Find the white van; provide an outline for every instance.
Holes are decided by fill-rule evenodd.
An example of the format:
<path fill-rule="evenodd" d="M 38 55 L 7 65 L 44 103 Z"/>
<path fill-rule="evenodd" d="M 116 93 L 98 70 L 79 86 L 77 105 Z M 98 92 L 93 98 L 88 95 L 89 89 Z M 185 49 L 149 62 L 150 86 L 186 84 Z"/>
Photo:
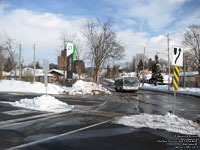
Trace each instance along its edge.
<path fill-rule="evenodd" d="M 134 91 L 134 92 L 139 90 L 139 81 L 137 77 L 123 76 L 121 77 L 119 77 L 115 79 L 115 84 L 114 82 L 116 92 L 123 91 Z"/>

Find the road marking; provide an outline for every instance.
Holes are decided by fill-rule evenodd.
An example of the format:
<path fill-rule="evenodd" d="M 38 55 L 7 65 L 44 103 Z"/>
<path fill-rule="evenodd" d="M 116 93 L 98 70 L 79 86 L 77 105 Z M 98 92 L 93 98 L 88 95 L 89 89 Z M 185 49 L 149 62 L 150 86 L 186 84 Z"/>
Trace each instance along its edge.
<path fill-rule="evenodd" d="M 5 103 L 3 104 L 7 103 L 5 104 L 10 104 L 10 102 L 4 101 L 0 101 L 0 103 Z"/>
<path fill-rule="evenodd" d="M 36 119 L 38 118 L 42 119 L 46 119 L 44 118 L 39 118 L 42 117 L 47 117 L 45 116 L 49 117 L 48 116 L 54 117 L 50 115 L 53 115 L 57 113 L 47 113 L 49 114 L 44 114 L 28 117 L 16 119 L 5 121 L 0 121 L 0 128 L 6 127 L 19 124 L 22 123 L 33 121 L 36 121 L 34 120 L 29 120 L 32 119 Z M 19 121 L 23 121 L 25 122 L 17 122 Z M 25 121 L 27 120 L 28 120 L 30 121 Z"/>
<path fill-rule="evenodd" d="M 4 114 L 15 116 L 20 115 L 32 113 L 36 112 L 38 111 L 24 109 L 22 110 L 16 110 L 1 112 Z"/>
<path fill-rule="evenodd" d="M 88 126 L 75 130 L 61 134 L 47 138 L 40 140 L 24 144 L 14 147 L 6 149 L 4 150 L 14 150 L 16 149 L 25 147 L 40 143 L 50 140 L 64 136 L 75 133 L 81 131 L 91 128 L 104 124 L 109 122 L 113 120 L 114 119 L 109 119 L 111 120 L 108 120 L 98 123 Z"/>
<path fill-rule="evenodd" d="M 107 104 L 107 101 L 106 101 L 100 105 L 95 111 L 97 111 L 101 108 L 106 104 Z"/>

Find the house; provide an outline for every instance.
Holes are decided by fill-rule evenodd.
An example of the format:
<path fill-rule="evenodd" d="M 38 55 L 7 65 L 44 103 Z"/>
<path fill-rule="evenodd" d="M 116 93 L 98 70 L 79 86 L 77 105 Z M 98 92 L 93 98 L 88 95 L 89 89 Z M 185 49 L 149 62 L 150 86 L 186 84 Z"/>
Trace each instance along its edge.
<path fill-rule="evenodd" d="M 55 83 L 59 83 L 63 81 L 64 75 L 64 71 L 56 69 L 53 69 L 48 72 L 48 73 L 52 75 L 53 75 L 54 79 L 53 77 L 54 80 L 52 81 Z"/>
<path fill-rule="evenodd" d="M 200 87 L 200 76 L 198 71 L 194 71 L 196 72 L 185 72 L 185 86 L 188 87 Z M 184 72 L 180 72 L 182 73 L 179 73 L 179 85 L 180 87 L 184 87 Z"/>
<path fill-rule="evenodd" d="M 32 82 L 34 77 L 34 69 L 29 67 L 27 67 L 23 69 L 22 72 L 22 80 L 24 81 L 28 81 Z M 3 70 L 3 75 L 5 79 L 19 79 L 19 69 L 16 69 L 16 71 L 5 72 Z M 35 78 L 37 82 L 44 82 L 44 76 L 43 69 L 36 69 L 35 72 Z M 47 74 L 48 78 L 48 82 L 51 83 L 53 83 L 54 79 L 53 80 L 53 75 L 49 74 Z"/>

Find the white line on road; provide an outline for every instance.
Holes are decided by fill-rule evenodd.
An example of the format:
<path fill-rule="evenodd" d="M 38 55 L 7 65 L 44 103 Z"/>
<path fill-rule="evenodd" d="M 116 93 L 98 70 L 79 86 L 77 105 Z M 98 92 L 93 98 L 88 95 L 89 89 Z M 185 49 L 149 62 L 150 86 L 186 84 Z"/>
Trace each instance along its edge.
<path fill-rule="evenodd" d="M 19 110 L 14 110 L 1 112 L 4 114 L 11 115 L 11 116 L 15 116 L 27 114 L 39 112 L 37 111 L 25 109 L 21 109 Z"/>
<path fill-rule="evenodd" d="M 109 122 L 113 120 L 114 119 L 110 119 L 110 120 L 105 121 L 95 124 L 88 126 L 75 130 L 61 134 L 54 136 L 44 139 L 32 142 L 25 144 L 24 144 L 14 147 L 6 149 L 4 150 L 14 150 L 16 149 L 25 147 L 40 143 L 50 140 L 64 136 L 75 133 L 81 131 L 91 128 L 104 124 Z"/>
<path fill-rule="evenodd" d="M 34 122 L 37 121 L 39 121 L 52 118 L 64 115 L 66 114 L 62 112 L 60 113 L 51 113 L 38 115 L 29 117 L 16 119 L 12 120 L 4 121 L 0 121 L 0 129 L 21 124 Z M 103 115 L 103 116 L 107 115 L 110 116 L 114 115 L 118 116 L 123 114 L 117 113 L 111 113 L 99 111 L 93 110 L 87 110 L 89 111 L 83 110 L 72 110 L 74 111 L 70 114 L 80 113 L 84 113 L 88 114 L 93 113 L 98 113 L 98 115 Z M 43 118 L 40 118 L 41 117 Z M 40 119 L 37 119 L 38 118 Z M 33 119 L 35 120 L 32 120 Z"/>
<path fill-rule="evenodd" d="M 36 121 L 46 119 L 54 117 L 55 117 L 59 116 L 55 114 L 61 114 L 59 113 L 49 113 L 47 114 L 43 114 L 29 117 L 16 119 L 12 120 L 4 121 L 2 122 L 1 120 L 0 124 L 0 128 L 3 128 L 19 124 L 31 122 L 38 120 Z M 16 122 L 18 121 L 24 121 L 22 122 Z M 39 117 L 44 117 L 46 118 L 41 118 Z M 35 119 L 36 120 L 31 120 L 31 119 Z M 36 119 L 39 118 L 40 118 L 40 119 Z M 29 121 L 26 121 L 27 120 Z"/>
<path fill-rule="evenodd" d="M 100 105 L 95 111 L 97 111 L 104 106 L 107 102 L 106 100 L 105 102 Z"/>

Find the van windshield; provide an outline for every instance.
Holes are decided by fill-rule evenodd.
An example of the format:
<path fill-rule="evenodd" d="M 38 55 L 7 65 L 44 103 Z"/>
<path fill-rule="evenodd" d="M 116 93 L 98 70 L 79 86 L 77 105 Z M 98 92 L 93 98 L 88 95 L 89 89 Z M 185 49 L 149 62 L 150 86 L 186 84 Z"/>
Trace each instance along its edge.
<path fill-rule="evenodd" d="M 138 80 L 136 79 L 124 79 L 124 86 L 138 86 Z"/>

